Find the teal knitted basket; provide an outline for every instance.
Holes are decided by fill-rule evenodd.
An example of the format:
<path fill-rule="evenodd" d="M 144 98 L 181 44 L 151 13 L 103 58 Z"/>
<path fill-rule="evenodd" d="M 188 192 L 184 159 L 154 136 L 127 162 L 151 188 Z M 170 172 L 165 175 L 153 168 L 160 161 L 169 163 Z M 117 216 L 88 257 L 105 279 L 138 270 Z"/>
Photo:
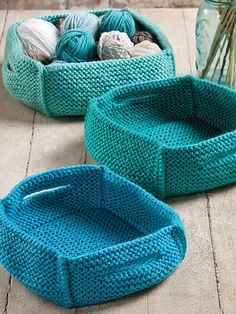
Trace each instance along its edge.
<path fill-rule="evenodd" d="M 105 165 L 114 171 L 136 183 L 155 195 L 162 199 L 168 196 L 182 195 L 211 189 L 231 183 L 236 182 L 236 92 L 221 86 L 189 76 L 184 76 L 161 81 L 157 81 L 135 84 L 113 90 L 97 99 L 91 101 L 86 118 L 85 135 L 85 144 L 92 157 L 101 164 Z"/>
<path fill-rule="evenodd" d="M 134 12 L 130 11 L 138 25 L 144 30 L 148 30 L 154 34 L 162 50 L 160 53 L 136 58 L 88 62 L 51 65 L 46 66 L 32 59 L 25 55 L 22 49 L 22 44 L 17 34 L 17 27 L 21 22 L 16 23 L 9 29 L 6 42 L 5 53 L 5 57 L 3 67 L 3 82 L 8 91 L 19 100 L 33 108 L 40 111 L 49 116 L 62 116 L 85 115 L 87 106 L 89 100 L 106 92 L 111 88 L 126 84 L 149 80 L 169 78 L 175 75 L 175 69 L 173 53 L 170 45 L 167 39 L 159 27 L 147 19 Z M 49 15 L 41 18 L 56 24 L 57 20 L 68 15 L 68 12 L 63 14 Z M 99 16 L 110 10 L 94 10 L 93 13 Z"/>
<path fill-rule="evenodd" d="M 149 287 L 163 280 L 172 273 L 184 258 L 186 250 L 186 241 L 184 228 L 180 219 L 173 209 L 155 198 L 141 188 L 115 174 L 106 168 L 93 166 L 74 166 L 49 171 L 29 177 L 18 184 L 0 203 L 0 263 L 17 279 L 33 292 L 58 304 L 65 307 L 72 307 L 98 303 L 120 297 Z"/>

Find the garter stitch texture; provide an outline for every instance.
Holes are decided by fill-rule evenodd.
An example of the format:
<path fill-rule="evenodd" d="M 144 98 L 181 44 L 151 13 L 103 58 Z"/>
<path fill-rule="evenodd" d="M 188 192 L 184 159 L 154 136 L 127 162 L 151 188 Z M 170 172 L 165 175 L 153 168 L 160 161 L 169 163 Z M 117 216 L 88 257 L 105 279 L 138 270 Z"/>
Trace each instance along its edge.
<path fill-rule="evenodd" d="M 101 97 L 91 101 L 86 118 L 85 133 L 85 144 L 92 157 L 98 162 L 108 167 L 112 170 L 136 183 L 160 198 L 164 198 L 168 196 L 182 195 L 214 188 L 231 183 L 236 182 L 236 92 L 222 86 L 188 76 L 159 81 L 155 81 L 131 85 L 115 89 Z"/>
<path fill-rule="evenodd" d="M 142 81 L 165 78 L 171 77 L 175 75 L 175 69 L 173 53 L 169 43 L 162 31 L 154 23 L 134 12 L 130 11 L 136 22 L 141 25 L 143 29 L 151 32 L 158 40 L 162 49 L 162 53 L 136 58 L 90 62 L 86 62 L 74 64 L 60 64 L 53 66 L 45 66 L 38 62 L 26 56 L 22 49 L 22 44 L 17 34 L 17 28 L 20 23 L 16 23 L 9 29 L 7 37 L 6 44 L 4 63 L 2 68 L 4 85 L 10 93 L 18 99 L 31 107 L 44 113 L 49 116 L 66 116 L 83 115 L 86 113 L 87 105 L 90 99 L 99 96 L 113 87 L 119 86 Z M 67 12 L 62 14 L 50 15 L 41 18 L 49 21 L 55 23 L 60 19 L 68 16 Z M 100 16 L 111 10 L 97 10 L 92 12 L 100 17 Z"/>
<path fill-rule="evenodd" d="M 184 257 L 186 250 L 186 242 L 184 228 L 177 214 L 165 204 L 157 200 L 145 191 L 127 180 L 102 167 L 90 166 L 75 166 L 50 171 L 29 177 L 17 185 L 0 203 L 0 261 L 10 273 L 32 291 L 64 307 L 72 307 L 89 305 L 117 298 L 143 289 L 158 283 L 171 274 Z"/>

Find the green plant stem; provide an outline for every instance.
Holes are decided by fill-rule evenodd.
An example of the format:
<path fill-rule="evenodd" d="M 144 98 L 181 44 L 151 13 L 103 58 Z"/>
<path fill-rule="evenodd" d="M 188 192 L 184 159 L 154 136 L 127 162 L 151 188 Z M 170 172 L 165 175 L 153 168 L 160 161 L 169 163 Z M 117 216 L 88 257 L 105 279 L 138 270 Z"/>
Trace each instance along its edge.
<path fill-rule="evenodd" d="M 222 13 L 221 18 L 221 20 L 216 31 L 216 33 L 208 56 L 206 66 L 203 70 L 201 76 L 202 78 L 206 78 L 207 75 L 219 49 L 221 41 L 223 40 L 224 36 L 227 36 L 227 34 L 231 27 L 234 26 L 235 10 L 232 8 L 228 8 Z M 218 67 L 218 65 L 220 60 L 216 62 Z M 216 72 L 216 69 L 213 71 Z"/>

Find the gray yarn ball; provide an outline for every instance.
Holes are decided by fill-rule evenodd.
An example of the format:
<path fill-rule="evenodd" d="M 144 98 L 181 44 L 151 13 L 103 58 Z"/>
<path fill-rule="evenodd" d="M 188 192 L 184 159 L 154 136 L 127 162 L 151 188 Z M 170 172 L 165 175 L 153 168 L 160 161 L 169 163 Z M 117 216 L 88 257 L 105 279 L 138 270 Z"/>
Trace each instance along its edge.
<path fill-rule="evenodd" d="M 62 34 L 67 31 L 73 29 L 78 29 L 89 32 L 94 36 L 97 34 L 98 29 L 100 25 L 100 21 L 98 17 L 94 14 L 89 13 L 85 11 L 79 10 L 67 16 L 60 26 L 60 29 Z"/>

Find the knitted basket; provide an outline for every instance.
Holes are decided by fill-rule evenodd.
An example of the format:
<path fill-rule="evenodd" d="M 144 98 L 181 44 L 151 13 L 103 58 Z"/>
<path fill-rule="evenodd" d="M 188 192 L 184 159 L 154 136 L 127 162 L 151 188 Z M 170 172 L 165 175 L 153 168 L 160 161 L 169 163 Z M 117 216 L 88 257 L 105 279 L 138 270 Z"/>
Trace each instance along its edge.
<path fill-rule="evenodd" d="M 134 12 L 130 11 L 132 14 L 137 24 L 141 25 L 142 29 L 147 30 L 153 33 L 157 39 L 162 50 L 162 52 L 151 55 L 129 59 L 125 59 L 61 64 L 45 66 L 25 55 L 22 49 L 22 44 L 17 34 L 17 27 L 21 22 L 16 23 L 9 29 L 6 42 L 4 63 L 3 68 L 3 78 L 4 84 L 8 91 L 19 100 L 49 116 L 62 116 L 85 115 L 87 106 L 89 100 L 102 94 L 107 91 L 112 87 L 146 80 L 161 79 L 171 77 L 175 75 L 175 69 L 173 53 L 169 43 L 162 31 L 154 23 Z M 59 18 L 65 17 L 69 14 L 67 13 L 45 16 L 41 18 L 56 24 Z M 99 16 L 110 10 L 97 10 L 92 12 Z"/>
<path fill-rule="evenodd" d="M 171 196 L 182 195 L 214 188 L 231 183 L 236 181 L 236 92 L 221 86 L 189 76 L 160 81 L 156 81 L 126 86 L 122 88 L 115 89 L 103 96 L 92 101 L 87 114 L 85 130 L 85 144 L 90 154 L 95 160 L 134 182 L 160 198 Z"/>
<path fill-rule="evenodd" d="M 32 291 L 64 307 L 82 306 L 101 302 L 123 296 L 151 286 L 161 281 L 171 273 L 183 259 L 186 251 L 185 235 L 183 226 L 177 214 L 169 207 L 156 199 L 139 187 L 115 174 L 106 168 L 93 166 L 74 166 L 50 171 L 27 178 L 16 186 L 7 197 L 0 202 L 0 261 L 9 272 Z"/>

